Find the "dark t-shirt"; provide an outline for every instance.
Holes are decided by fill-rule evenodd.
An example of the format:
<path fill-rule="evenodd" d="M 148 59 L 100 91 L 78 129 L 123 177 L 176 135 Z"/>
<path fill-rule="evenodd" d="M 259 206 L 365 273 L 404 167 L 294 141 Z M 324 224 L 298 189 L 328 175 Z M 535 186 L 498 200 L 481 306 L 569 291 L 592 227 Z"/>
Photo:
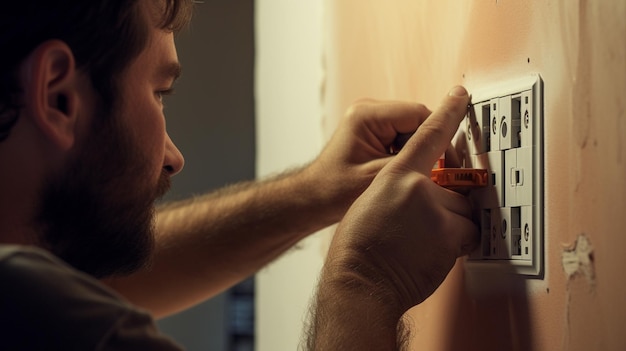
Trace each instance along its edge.
<path fill-rule="evenodd" d="M 0 349 L 7 350 L 182 350 L 174 342 L 157 331 L 153 318 L 146 312 L 130 304 L 97 280 L 70 267 L 46 251 L 29 247 L 10 245 L 0 245 Z"/>

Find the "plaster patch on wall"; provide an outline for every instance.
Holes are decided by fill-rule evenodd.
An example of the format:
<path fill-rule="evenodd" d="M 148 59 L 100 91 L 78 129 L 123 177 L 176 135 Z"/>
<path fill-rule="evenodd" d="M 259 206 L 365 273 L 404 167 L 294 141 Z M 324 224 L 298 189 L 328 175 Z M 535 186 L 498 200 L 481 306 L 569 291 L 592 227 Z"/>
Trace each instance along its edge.
<path fill-rule="evenodd" d="M 593 263 L 593 247 L 587 236 L 584 234 L 580 234 L 573 245 L 563 250 L 562 255 L 562 264 L 568 280 L 573 279 L 574 276 L 579 275 L 585 277 L 590 286 L 594 288 L 595 282 L 595 271 Z"/>
<path fill-rule="evenodd" d="M 578 276 L 586 277 L 585 278 L 591 289 L 594 293 L 595 283 L 595 271 L 594 264 L 593 247 L 588 237 L 584 233 L 579 235 L 574 243 L 568 247 L 564 248 L 562 255 L 562 265 L 567 278 L 568 283 L 573 281 Z M 567 293 L 567 299 L 566 318 L 565 331 L 563 335 L 563 340 L 562 349 L 569 350 L 572 342 L 572 324 L 571 307 L 572 301 L 572 292 L 568 286 Z"/>

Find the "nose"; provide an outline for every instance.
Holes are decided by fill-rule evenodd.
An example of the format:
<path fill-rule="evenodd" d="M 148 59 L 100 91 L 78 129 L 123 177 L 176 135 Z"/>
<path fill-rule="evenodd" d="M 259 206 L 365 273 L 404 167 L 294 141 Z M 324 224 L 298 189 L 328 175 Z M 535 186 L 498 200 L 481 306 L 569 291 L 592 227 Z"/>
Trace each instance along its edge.
<path fill-rule="evenodd" d="M 166 134 L 165 147 L 165 152 L 163 168 L 170 176 L 172 176 L 180 172 L 184 165 L 184 157 L 180 151 L 175 145 L 168 134 Z"/>

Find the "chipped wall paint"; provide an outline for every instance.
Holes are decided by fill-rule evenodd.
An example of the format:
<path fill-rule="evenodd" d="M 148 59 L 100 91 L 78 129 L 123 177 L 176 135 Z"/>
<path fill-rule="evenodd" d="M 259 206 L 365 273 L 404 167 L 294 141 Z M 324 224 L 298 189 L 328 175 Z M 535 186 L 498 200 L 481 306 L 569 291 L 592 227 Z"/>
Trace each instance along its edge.
<path fill-rule="evenodd" d="M 346 107 L 355 99 L 364 97 L 417 100 L 434 107 L 452 85 L 462 83 L 471 90 L 493 83 L 537 72 L 544 78 L 545 120 L 545 193 L 546 273 L 543 280 L 528 280 L 511 277 L 485 277 L 466 272 L 460 262 L 433 296 L 410 312 L 414 332 L 412 348 L 431 350 L 626 350 L 626 334 L 622 330 L 626 320 L 626 284 L 623 277 L 626 218 L 626 28 L 626 1 L 559 0 L 499 1 L 356 0 L 326 1 L 325 5 L 325 57 L 326 77 L 324 98 L 325 134 L 330 135 Z M 593 284 L 568 274 L 576 263 L 578 273 L 588 270 Z M 581 248 L 593 242 L 593 261 Z"/>
<path fill-rule="evenodd" d="M 565 248 L 562 254 L 562 262 L 563 268 L 568 280 L 573 278 L 577 275 L 583 276 L 592 288 L 595 284 L 595 272 L 593 264 L 593 247 L 586 235 L 581 234 L 576 241 L 571 247 Z"/>

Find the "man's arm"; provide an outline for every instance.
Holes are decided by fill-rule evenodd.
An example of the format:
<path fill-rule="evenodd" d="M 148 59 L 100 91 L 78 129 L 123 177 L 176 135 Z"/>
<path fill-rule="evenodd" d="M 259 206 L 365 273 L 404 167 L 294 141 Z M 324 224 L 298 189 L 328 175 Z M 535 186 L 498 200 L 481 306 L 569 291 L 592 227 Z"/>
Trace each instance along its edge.
<path fill-rule="evenodd" d="M 353 204 L 338 227 L 323 269 L 306 346 L 311 350 L 398 350 L 406 339 L 407 329 L 400 323 L 405 312 L 431 295 L 443 281 L 457 258 L 472 249 L 479 233 L 471 218 L 470 204 L 464 196 L 440 187 L 430 180 L 430 172 L 434 163 L 446 149 L 467 109 L 468 97 L 464 89 L 451 92 L 444 102 L 419 128 L 396 157 L 385 166 L 373 181 L 371 185 Z"/>
<path fill-rule="evenodd" d="M 180 310 L 213 296 L 251 275 L 309 234 L 339 221 L 352 203 L 371 182 L 380 169 L 393 157 L 388 153 L 398 134 L 413 133 L 430 112 L 423 106 L 418 104 L 365 101 L 357 102 L 348 112 L 338 129 L 320 155 L 307 166 L 264 181 L 253 181 L 232 186 L 207 195 L 168 205 L 159 210 L 157 218 L 157 246 L 152 267 L 127 277 L 108 279 L 107 283 L 138 305 L 148 308 L 157 316 L 163 316 Z"/>

